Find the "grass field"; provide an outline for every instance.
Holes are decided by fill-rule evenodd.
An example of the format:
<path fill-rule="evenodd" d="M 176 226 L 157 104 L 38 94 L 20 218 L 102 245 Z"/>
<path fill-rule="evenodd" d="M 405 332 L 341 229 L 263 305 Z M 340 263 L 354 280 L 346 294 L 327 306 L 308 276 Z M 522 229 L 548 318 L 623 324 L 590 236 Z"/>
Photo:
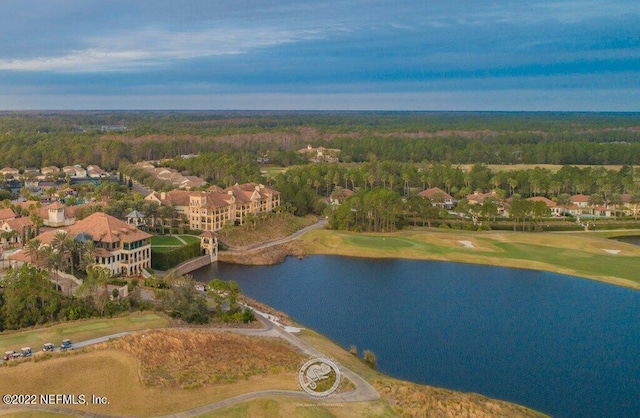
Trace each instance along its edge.
<path fill-rule="evenodd" d="M 188 235 L 180 235 L 181 238 L 188 243 L 200 242 L 200 238 L 196 236 Z"/>
<path fill-rule="evenodd" d="M 185 245 L 180 239 L 186 242 L 188 244 L 201 241 L 198 237 L 189 235 L 167 236 L 168 235 L 162 236 L 158 235 L 156 236 L 152 236 L 151 239 L 152 250 L 155 252 L 162 253 L 169 252 L 177 248 L 181 247 Z"/>
<path fill-rule="evenodd" d="M 302 237 L 301 241 L 305 250 L 310 253 L 365 257 L 429 259 L 542 270 L 574 275 L 640 289 L 640 277 L 637 273 L 640 254 L 640 247 L 605 238 L 619 233 L 544 233 L 540 234 L 496 231 L 480 232 L 445 231 L 437 229 L 426 229 L 397 232 L 393 234 L 361 234 L 324 230 L 312 231 Z M 465 248 L 459 241 L 470 241 L 474 248 Z M 610 254 L 604 250 L 620 251 L 618 254 Z"/>
<path fill-rule="evenodd" d="M 169 322 L 166 318 L 154 313 L 139 312 L 127 316 L 110 319 L 96 319 L 76 321 L 45 327 L 20 331 L 6 331 L 0 334 L 0 352 L 11 350 L 18 351 L 21 347 L 30 346 L 34 352 L 41 350 L 44 343 L 51 342 L 58 347 L 63 339 L 68 338 L 74 341 L 80 341 L 120 332 L 141 330 L 155 328 L 166 327 Z"/>
<path fill-rule="evenodd" d="M 514 164 L 510 165 L 494 164 L 487 164 L 486 166 L 490 169 L 495 172 L 500 171 L 508 171 L 523 170 L 534 169 L 537 167 L 550 170 L 551 172 L 555 173 L 561 169 L 564 165 L 550 164 Z M 622 165 L 579 165 L 569 164 L 572 166 L 576 166 L 582 169 L 589 167 L 603 167 L 608 170 L 612 170 L 619 171 Z M 463 164 L 459 166 L 468 171 L 474 164 Z"/>
<path fill-rule="evenodd" d="M 90 394 L 108 398 L 110 405 L 75 405 L 70 408 L 95 413 L 134 416 L 154 416 L 185 410 L 248 392 L 270 389 L 299 390 L 296 373 L 305 356 L 287 343 L 279 339 L 244 336 L 230 333 L 192 330 L 163 330 L 136 334 L 79 351 L 55 355 L 44 361 L 28 361 L 16 364 L 12 367 L 0 367 L 0 393 L 41 393 Z"/>
<path fill-rule="evenodd" d="M 151 245 L 154 246 L 160 245 L 165 246 L 179 246 L 183 245 L 181 241 L 179 241 L 176 237 L 172 236 L 152 236 L 150 240 L 151 240 Z"/>
<path fill-rule="evenodd" d="M 276 176 L 278 174 L 286 172 L 289 169 L 296 166 L 285 167 L 275 166 L 264 166 L 262 167 L 261 168 L 261 174 L 266 177 L 268 178 L 272 178 Z"/>

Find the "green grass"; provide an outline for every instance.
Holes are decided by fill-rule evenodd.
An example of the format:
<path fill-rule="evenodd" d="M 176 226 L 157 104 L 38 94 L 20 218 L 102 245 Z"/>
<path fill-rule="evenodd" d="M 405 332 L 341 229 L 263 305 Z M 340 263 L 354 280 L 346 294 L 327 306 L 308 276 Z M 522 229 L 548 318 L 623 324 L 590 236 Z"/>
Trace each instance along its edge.
<path fill-rule="evenodd" d="M 180 239 L 181 238 L 188 243 L 200 242 L 200 238 L 196 236 L 188 235 L 180 235 Z"/>
<path fill-rule="evenodd" d="M 359 234 L 336 231 L 312 231 L 302 238 L 303 246 L 308 253 L 332 254 L 365 257 L 389 257 L 439 260 L 542 270 L 579 276 L 640 289 L 640 276 L 638 272 L 640 247 L 609 240 L 596 234 L 580 232 L 570 233 L 516 233 L 497 231 L 486 232 L 444 231 L 433 229 L 425 229 L 388 234 Z M 474 248 L 465 248 L 460 244 L 461 240 L 473 242 Z M 621 252 L 616 255 L 605 253 L 604 249 L 615 249 Z"/>
<path fill-rule="evenodd" d="M 35 351 L 41 350 L 44 343 L 50 342 L 57 346 L 61 343 L 62 339 L 68 338 L 74 341 L 80 341 L 120 332 L 165 327 L 170 323 L 166 318 L 154 313 L 135 313 L 127 316 L 109 319 L 94 319 L 69 322 L 51 326 L 20 331 L 6 331 L 0 334 L 0 353 L 9 350 L 18 350 L 22 347 L 29 346 Z"/>
<path fill-rule="evenodd" d="M 350 244 L 366 248 L 387 249 L 394 249 L 415 247 L 416 243 L 410 241 L 402 238 L 388 237 L 377 236 L 373 237 L 365 236 L 351 236 L 346 241 Z"/>
<path fill-rule="evenodd" d="M 180 248 L 180 246 L 159 246 L 161 247 L 156 246 L 154 247 L 152 247 L 152 251 L 154 254 L 157 253 L 167 253 L 172 251 L 176 249 L 176 248 Z"/>
<path fill-rule="evenodd" d="M 185 245 L 176 238 L 177 237 L 169 236 L 152 236 L 151 239 L 151 245 L 154 246 L 160 245 L 165 246 L 180 246 Z"/>

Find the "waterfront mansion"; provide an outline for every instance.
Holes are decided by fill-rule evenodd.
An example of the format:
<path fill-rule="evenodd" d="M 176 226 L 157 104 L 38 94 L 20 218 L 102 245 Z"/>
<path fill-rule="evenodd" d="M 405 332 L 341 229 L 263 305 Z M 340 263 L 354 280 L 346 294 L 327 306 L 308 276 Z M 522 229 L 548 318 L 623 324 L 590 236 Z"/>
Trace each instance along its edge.
<path fill-rule="evenodd" d="M 92 240 L 95 249 L 94 258 L 97 265 L 107 268 L 114 275 L 132 276 L 140 275 L 143 269 L 151 267 L 151 255 L 150 234 L 140 230 L 136 227 L 107 214 L 96 212 L 86 218 L 66 227 L 47 230 L 36 237 L 44 245 L 51 245 L 56 233 L 63 231 L 70 235 L 77 242 Z M 23 249 L 10 257 L 13 261 L 33 263 L 32 257 Z"/>
<path fill-rule="evenodd" d="M 223 189 L 215 185 L 204 191 L 199 192 L 195 191 L 174 190 L 160 193 L 155 192 L 148 195 L 145 200 L 155 202 L 161 205 L 173 205 L 177 213 L 182 213 L 189 219 L 189 229 L 214 232 L 221 229 L 229 221 L 239 224 L 243 224 L 247 215 L 271 211 L 280 205 L 280 192 L 260 184 L 248 183 L 237 185 Z"/>

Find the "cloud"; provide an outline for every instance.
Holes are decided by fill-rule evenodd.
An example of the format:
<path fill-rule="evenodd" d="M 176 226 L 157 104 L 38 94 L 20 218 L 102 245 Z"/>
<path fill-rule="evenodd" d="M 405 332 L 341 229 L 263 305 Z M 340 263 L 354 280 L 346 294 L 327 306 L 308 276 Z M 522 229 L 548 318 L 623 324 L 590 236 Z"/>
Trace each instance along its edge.
<path fill-rule="evenodd" d="M 256 49 L 321 38 L 322 31 L 315 29 L 247 28 L 220 27 L 195 30 L 172 31 L 152 28 L 122 33 L 107 37 L 88 38 L 85 42 L 89 47 L 61 55 L 16 59 L 0 59 L 0 70 L 72 73 L 122 71 L 136 71 L 146 67 L 166 65 L 177 60 L 183 60 L 206 57 L 243 54 Z"/>

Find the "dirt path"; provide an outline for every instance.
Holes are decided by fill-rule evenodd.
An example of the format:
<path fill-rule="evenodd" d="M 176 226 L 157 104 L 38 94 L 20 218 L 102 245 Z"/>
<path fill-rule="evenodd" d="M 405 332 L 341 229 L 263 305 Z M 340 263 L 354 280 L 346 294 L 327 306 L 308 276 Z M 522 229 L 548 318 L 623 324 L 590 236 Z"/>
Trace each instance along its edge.
<path fill-rule="evenodd" d="M 255 250 L 262 249 L 285 243 L 293 240 L 297 238 L 307 232 L 316 229 L 324 228 L 328 222 L 326 219 L 323 218 L 318 220 L 315 224 L 308 226 L 286 237 L 266 242 L 253 244 L 243 247 L 233 247 L 229 246 L 227 251 L 234 252 L 238 252 L 250 250 Z"/>

